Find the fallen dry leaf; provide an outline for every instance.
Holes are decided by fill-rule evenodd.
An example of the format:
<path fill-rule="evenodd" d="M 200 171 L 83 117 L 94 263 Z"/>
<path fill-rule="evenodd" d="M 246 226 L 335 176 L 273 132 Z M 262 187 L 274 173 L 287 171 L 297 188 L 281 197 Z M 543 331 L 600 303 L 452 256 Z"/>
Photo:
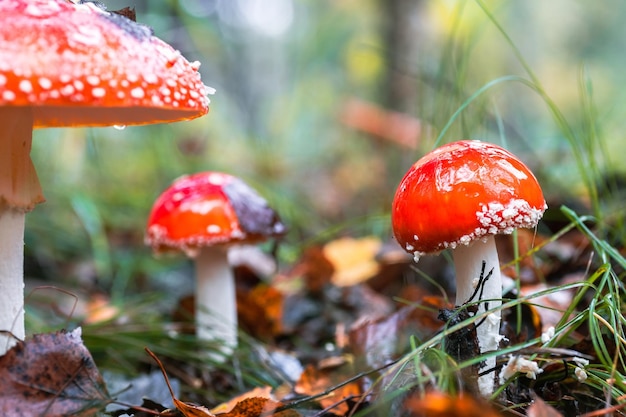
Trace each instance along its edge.
<path fill-rule="evenodd" d="M 239 402 L 230 412 L 218 414 L 217 417 L 268 417 L 272 416 L 277 417 L 300 417 L 300 413 L 292 410 L 275 411 L 284 405 L 283 404 L 266 398 L 258 397 L 254 397 L 252 398 L 247 398 Z"/>
<path fill-rule="evenodd" d="M 264 283 L 257 285 L 251 290 L 246 292 L 242 291 L 237 291 L 237 302 L 238 314 L 241 325 L 248 333 L 259 339 L 266 340 L 279 335 L 283 332 L 282 318 L 283 312 L 283 295 L 279 290 Z"/>
<path fill-rule="evenodd" d="M 5 417 L 42 416 L 62 416 L 69 415 L 83 417 L 94 415 L 111 401 L 104 382 L 89 352 L 82 343 L 80 327 L 70 332 L 64 331 L 35 335 L 29 339 L 19 342 L 0 359 L 0 415 Z"/>
<path fill-rule="evenodd" d="M 271 394 L 272 388 L 268 386 L 263 387 L 257 387 L 252 390 L 233 398 L 227 402 L 219 405 L 211 410 L 211 412 L 216 414 L 228 412 L 232 411 L 238 403 L 246 399 L 251 398 L 258 397 L 271 399 L 272 398 Z"/>
<path fill-rule="evenodd" d="M 334 358 L 325 360 L 326 364 L 322 363 L 317 367 L 312 365 L 308 365 L 295 386 L 294 391 L 299 394 L 310 396 L 318 395 L 348 380 L 354 375 L 354 370 L 349 361 L 341 357 Z M 363 388 L 356 382 L 350 382 L 336 389 L 319 399 L 318 401 L 324 409 L 332 408 L 332 412 L 336 414 L 343 415 L 349 411 L 349 405 L 342 400 L 347 400 L 363 394 Z"/>
<path fill-rule="evenodd" d="M 356 99 L 349 99 L 344 105 L 340 117 L 343 124 L 351 128 L 410 149 L 416 149 L 420 140 L 422 127 L 420 121 L 406 114 L 388 110 L 367 102 Z"/>
<path fill-rule="evenodd" d="M 441 297 L 435 296 L 425 296 L 417 303 L 402 308 L 396 312 L 376 320 L 366 320 L 357 322 L 349 330 L 349 346 L 352 353 L 359 357 L 364 357 L 368 365 L 374 368 L 378 368 L 387 364 L 409 349 L 411 337 L 416 337 L 421 340 L 426 339 L 441 329 L 444 323 L 437 318 L 440 310 L 454 308 Z"/>
<path fill-rule="evenodd" d="M 363 282 L 377 274 L 380 268 L 379 264 L 375 258 L 382 245 L 381 241 L 374 237 L 354 238 L 346 237 L 331 241 L 323 247 L 323 253 L 334 268 L 334 272 L 331 278 L 333 284 L 340 287 L 354 285 Z"/>
<path fill-rule="evenodd" d="M 83 321 L 86 324 L 94 324 L 108 321 L 114 318 L 120 314 L 120 310 L 118 308 L 111 304 L 109 297 L 102 294 L 93 294 L 87 303 L 86 310 L 86 315 Z"/>
<path fill-rule="evenodd" d="M 246 398 L 236 404 L 231 411 L 224 413 L 214 414 L 207 408 L 203 406 L 195 404 L 183 402 L 176 398 L 170 384 L 169 379 L 161 361 L 150 349 L 145 348 L 146 352 L 154 359 L 161 370 L 173 401 L 177 409 L 185 417 L 268 417 L 272 416 L 279 417 L 300 417 L 300 414 L 292 410 L 286 410 L 273 412 L 284 404 L 266 398 L 258 397 Z"/>

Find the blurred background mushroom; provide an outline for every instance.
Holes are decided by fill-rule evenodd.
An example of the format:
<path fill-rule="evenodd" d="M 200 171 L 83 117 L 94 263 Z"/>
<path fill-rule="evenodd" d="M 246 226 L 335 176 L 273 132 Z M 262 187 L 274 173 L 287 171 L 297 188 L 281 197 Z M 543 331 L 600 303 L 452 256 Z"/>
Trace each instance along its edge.
<path fill-rule="evenodd" d="M 221 361 L 220 353 L 228 356 L 237 345 L 237 313 L 234 275 L 228 259 L 228 251 L 231 246 L 259 243 L 268 239 L 281 237 L 287 230 L 276 213 L 259 194 L 238 178 L 219 172 L 203 172 L 179 178 L 157 198 L 149 217 L 146 230 L 146 244 L 150 245 L 156 253 L 171 252 L 181 252 L 194 260 L 196 281 L 195 298 L 195 312 L 196 334 L 200 340 L 218 342 L 211 357 Z"/>

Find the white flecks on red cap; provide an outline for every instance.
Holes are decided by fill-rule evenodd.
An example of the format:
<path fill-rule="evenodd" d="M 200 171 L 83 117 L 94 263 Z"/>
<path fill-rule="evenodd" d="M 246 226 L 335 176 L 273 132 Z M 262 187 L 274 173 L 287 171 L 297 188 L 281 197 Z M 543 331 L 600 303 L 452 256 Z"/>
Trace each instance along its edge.
<path fill-rule="evenodd" d="M 113 15 L 92 3 L 76 4 L 63 0 L 1 0 L 0 5 L 0 106 L 32 106 L 35 127 L 58 126 L 96 126 L 146 124 L 191 119 L 205 114 L 208 110 L 210 89 L 201 82 L 198 61 L 190 63 L 176 50 L 151 34 L 149 29 L 118 15 Z M 164 85 L 169 87 L 166 95 L 163 89 Z"/>

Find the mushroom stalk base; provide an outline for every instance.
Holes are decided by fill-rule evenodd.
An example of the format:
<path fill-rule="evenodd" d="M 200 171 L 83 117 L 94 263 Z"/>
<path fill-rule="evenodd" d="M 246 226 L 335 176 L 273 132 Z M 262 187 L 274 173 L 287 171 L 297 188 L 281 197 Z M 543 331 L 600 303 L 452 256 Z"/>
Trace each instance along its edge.
<path fill-rule="evenodd" d="M 226 248 L 203 248 L 195 259 L 196 275 L 196 334 L 200 340 L 220 342 L 219 350 L 224 355 L 211 355 L 215 361 L 223 360 L 225 355 L 230 355 L 237 344 L 237 318 L 235 286 L 233 273 L 228 262 L 227 252 Z"/>
<path fill-rule="evenodd" d="M 481 300 L 486 300 L 479 304 L 476 315 L 501 306 L 502 290 L 500 267 L 494 236 L 490 236 L 483 240 L 477 241 L 468 246 L 460 245 L 453 252 L 457 286 L 456 305 L 460 306 L 468 302 L 475 302 Z M 480 320 L 475 324 L 481 323 L 476 329 L 481 354 L 498 350 L 501 339 L 500 332 L 500 311 L 489 315 L 484 321 Z M 491 372 L 480 377 L 478 381 L 479 389 L 483 395 L 488 396 L 493 393 L 495 381 L 495 372 Z M 492 356 L 485 359 L 485 363 L 481 370 L 494 369 L 496 362 L 496 357 Z M 481 275 L 483 260 L 485 264 L 484 274 L 481 281 Z M 476 291 L 477 285 L 481 285 L 482 289 Z"/>
<path fill-rule="evenodd" d="M 3 208 L 0 213 L 0 330 L 9 331 L 18 339 L 23 340 L 25 336 L 23 303 L 24 297 L 23 270 L 24 230 L 25 213 L 19 211 Z M 0 334 L 0 356 L 5 354 L 7 350 L 15 344 L 15 339 L 8 335 Z"/>

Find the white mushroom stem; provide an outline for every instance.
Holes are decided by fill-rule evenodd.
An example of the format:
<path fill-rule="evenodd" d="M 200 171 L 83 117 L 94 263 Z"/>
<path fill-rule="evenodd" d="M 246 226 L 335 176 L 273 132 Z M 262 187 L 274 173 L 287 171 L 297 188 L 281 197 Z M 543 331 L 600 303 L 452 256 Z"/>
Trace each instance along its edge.
<path fill-rule="evenodd" d="M 477 314 L 485 313 L 486 307 L 490 310 L 501 306 L 502 290 L 501 277 L 499 261 L 494 236 L 489 236 L 467 246 L 459 245 L 453 252 L 453 256 L 455 268 L 457 289 L 456 296 L 456 305 L 460 306 L 468 302 L 473 302 L 481 300 L 486 300 L 480 303 Z M 477 321 L 477 335 L 481 353 L 497 351 L 502 338 L 499 333 L 500 327 L 500 312 L 488 314 L 487 319 Z M 495 380 L 495 372 L 491 372 L 480 377 L 478 381 L 479 389 L 484 396 L 488 396 L 493 393 Z M 481 371 L 494 368 L 496 363 L 495 355 L 485 359 L 485 363 Z M 485 265 L 483 280 L 488 276 L 485 282 L 480 282 L 483 260 Z M 482 289 L 477 289 L 477 285 L 482 285 Z M 475 294 L 474 298 L 470 299 Z"/>
<path fill-rule="evenodd" d="M 237 314 L 234 275 L 228 261 L 227 248 L 219 247 L 206 247 L 201 250 L 195 259 L 196 277 L 196 333 L 199 340 L 216 341 L 221 344 L 220 351 L 226 355 L 230 354 L 237 345 Z M 218 355 L 211 355 L 214 359 L 219 360 Z"/>
<path fill-rule="evenodd" d="M 24 299 L 23 263 L 24 239 L 24 213 L 9 209 L 0 210 L 0 330 L 7 330 L 12 332 L 14 336 L 22 340 L 25 336 L 23 303 Z M 4 354 L 14 343 L 14 339 L 8 335 L 0 334 L 0 356 Z"/>
<path fill-rule="evenodd" d="M 25 338 L 24 318 L 24 280 L 23 273 L 24 253 L 24 235 L 25 213 L 31 210 L 38 203 L 44 201 L 36 172 L 30 158 L 33 123 L 32 112 L 28 108 L 4 106 L 0 108 L 0 142 L 2 146 L 0 153 L 0 330 L 10 331 L 19 339 Z M 0 335 L 0 355 L 3 355 L 15 339 Z"/>

